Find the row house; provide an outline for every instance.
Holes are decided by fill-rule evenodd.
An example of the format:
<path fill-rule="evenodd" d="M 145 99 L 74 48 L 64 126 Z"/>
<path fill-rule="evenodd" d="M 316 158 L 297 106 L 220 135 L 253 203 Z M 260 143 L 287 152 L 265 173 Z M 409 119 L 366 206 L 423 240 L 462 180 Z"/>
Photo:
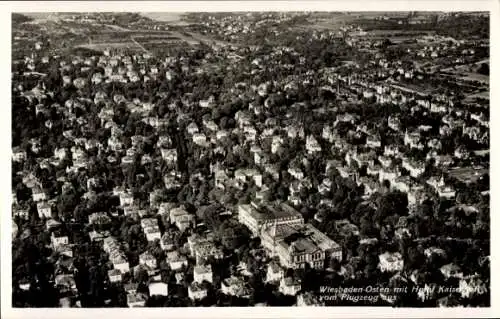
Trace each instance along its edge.
<path fill-rule="evenodd" d="M 265 282 L 268 283 L 279 283 L 283 279 L 285 274 L 284 269 L 280 266 L 278 262 L 274 261 L 272 261 L 268 263 Z"/>

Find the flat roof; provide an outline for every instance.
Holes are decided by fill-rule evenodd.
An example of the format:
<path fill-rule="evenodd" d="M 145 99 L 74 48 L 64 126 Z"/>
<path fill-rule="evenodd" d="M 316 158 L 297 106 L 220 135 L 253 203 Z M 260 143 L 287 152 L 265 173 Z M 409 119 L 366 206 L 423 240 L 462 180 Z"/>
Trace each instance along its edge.
<path fill-rule="evenodd" d="M 267 204 L 255 205 L 257 206 L 251 205 L 243 205 L 247 211 L 249 211 L 251 216 L 258 220 L 269 220 L 290 217 L 302 217 L 302 215 L 296 210 L 290 206 L 286 204 L 282 203 L 278 204 L 274 203 L 265 203 Z"/>

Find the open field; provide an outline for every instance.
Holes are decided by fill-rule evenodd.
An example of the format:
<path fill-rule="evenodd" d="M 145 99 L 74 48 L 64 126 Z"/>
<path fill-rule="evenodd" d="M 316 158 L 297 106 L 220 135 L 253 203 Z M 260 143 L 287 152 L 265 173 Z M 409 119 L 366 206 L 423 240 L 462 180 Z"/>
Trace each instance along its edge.
<path fill-rule="evenodd" d="M 467 73 L 463 76 L 458 78 L 467 81 L 476 81 L 485 84 L 489 84 L 489 76 L 476 73 Z"/>
<path fill-rule="evenodd" d="M 458 180 L 464 183 L 474 183 L 478 181 L 481 177 L 489 172 L 487 168 L 481 168 L 483 167 L 478 168 L 470 167 L 463 167 L 461 168 L 453 168 L 449 170 L 448 169 L 448 174 L 453 178 Z"/>
<path fill-rule="evenodd" d="M 80 47 L 98 51 L 102 51 L 106 49 L 133 49 L 142 50 L 140 49 L 142 48 L 132 41 L 127 41 L 129 42 L 112 42 L 96 43 L 80 45 L 77 47 Z"/>
<path fill-rule="evenodd" d="M 466 101 L 468 100 L 472 100 L 476 98 L 484 99 L 489 100 L 490 98 L 490 94 L 489 90 L 485 90 L 487 91 L 483 91 L 472 94 L 467 96 Z"/>

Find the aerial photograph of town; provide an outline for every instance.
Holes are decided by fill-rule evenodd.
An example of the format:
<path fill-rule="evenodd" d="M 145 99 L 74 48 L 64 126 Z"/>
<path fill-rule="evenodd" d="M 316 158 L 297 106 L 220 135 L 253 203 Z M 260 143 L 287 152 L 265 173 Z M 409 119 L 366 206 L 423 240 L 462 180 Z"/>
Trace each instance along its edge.
<path fill-rule="evenodd" d="M 243 307 L 387 307 L 392 308 L 491 307 L 490 246 L 490 14 L 486 11 L 390 11 L 386 12 L 294 11 L 244 12 L 17 12 L 11 14 L 11 167 L 12 213 L 11 272 L 13 308 Z"/>

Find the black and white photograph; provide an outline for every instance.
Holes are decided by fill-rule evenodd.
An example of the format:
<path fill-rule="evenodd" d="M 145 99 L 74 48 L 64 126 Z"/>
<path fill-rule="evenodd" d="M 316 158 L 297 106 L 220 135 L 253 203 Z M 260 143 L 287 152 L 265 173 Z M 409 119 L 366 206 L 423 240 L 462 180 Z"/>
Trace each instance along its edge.
<path fill-rule="evenodd" d="M 11 308 L 290 307 L 351 307 L 406 308 L 487 308 L 491 307 L 490 174 L 490 11 L 480 11 L 391 11 L 323 11 L 319 10 L 201 11 L 123 11 L 110 11 L 68 11 L 10 12 L 10 54 L 10 111 L 10 194 L 10 215 L 1 221 L 11 224 L 10 251 Z"/>

